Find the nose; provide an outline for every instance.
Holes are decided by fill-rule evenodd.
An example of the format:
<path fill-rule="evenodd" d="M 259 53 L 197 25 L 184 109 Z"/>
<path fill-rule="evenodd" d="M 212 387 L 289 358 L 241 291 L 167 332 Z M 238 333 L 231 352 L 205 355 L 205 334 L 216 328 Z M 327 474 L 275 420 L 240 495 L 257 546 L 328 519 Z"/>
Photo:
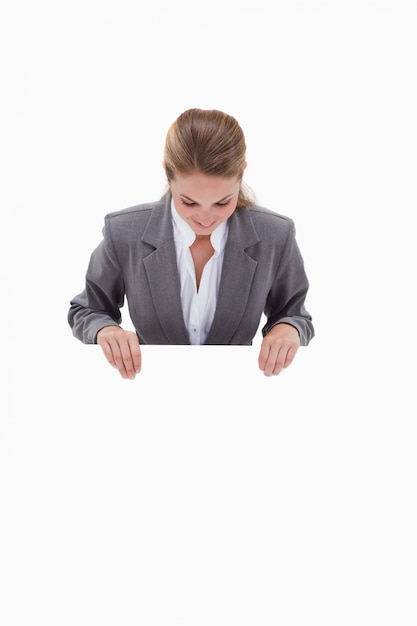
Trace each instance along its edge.
<path fill-rule="evenodd" d="M 198 218 L 201 224 L 205 226 L 209 226 L 213 221 L 213 212 L 211 208 L 211 207 L 206 208 L 202 207 L 199 213 L 199 218 Z"/>

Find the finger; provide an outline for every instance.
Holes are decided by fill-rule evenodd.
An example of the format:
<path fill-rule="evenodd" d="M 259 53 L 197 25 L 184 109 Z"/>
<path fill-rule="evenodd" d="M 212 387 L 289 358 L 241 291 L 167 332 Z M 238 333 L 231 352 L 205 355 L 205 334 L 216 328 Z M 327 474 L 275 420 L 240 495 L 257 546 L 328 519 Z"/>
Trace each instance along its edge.
<path fill-rule="evenodd" d="M 276 376 L 281 372 L 284 366 L 286 354 L 286 350 L 281 346 L 276 350 L 272 350 L 269 357 L 265 371 L 265 375 L 272 375 Z"/>
<path fill-rule="evenodd" d="M 107 336 L 103 336 L 99 337 L 99 343 L 103 351 L 106 358 L 111 365 L 118 370 L 122 377 L 133 379 L 141 368 L 141 355 L 139 343 L 137 336 L 132 333 L 122 333 L 118 331 L 117 333 L 112 333 Z"/>
<path fill-rule="evenodd" d="M 282 346 L 278 353 L 275 364 L 273 368 L 272 375 L 278 375 L 283 369 L 288 367 L 293 361 L 299 346 L 292 346 L 288 348 Z"/>
<path fill-rule="evenodd" d="M 265 376 L 270 376 L 278 373 L 282 367 L 282 363 L 280 364 L 279 358 L 280 350 L 279 346 L 271 345 L 268 341 L 263 347 L 261 351 L 263 356 L 259 358 L 260 364 L 260 368 L 264 373 Z"/>
<path fill-rule="evenodd" d="M 123 346 L 117 341 L 113 341 L 111 344 L 112 356 L 114 364 L 114 367 L 118 370 L 121 375 L 125 379 L 129 377 L 125 362 L 125 357 L 122 352 Z"/>
<path fill-rule="evenodd" d="M 288 350 L 283 366 L 285 368 L 287 368 L 293 361 L 298 350 L 298 346 L 291 346 Z"/>
<path fill-rule="evenodd" d="M 271 375 L 275 376 L 279 374 L 285 366 L 286 353 L 285 349 L 281 347 L 278 352 L 275 358 L 275 362 L 271 362 L 270 367 L 272 368 Z"/>
<path fill-rule="evenodd" d="M 132 334 L 128 336 L 126 340 L 120 345 L 121 355 L 123 360 L 124 368 L 126 375 L 129 379 L 134 379 L 137 373 L 139 373 L 141 369 L 141 353 L 139 343 L 136 336 Z"/>
<path fill-rule="evenodd" d="M 102 349 L 103 352 L 105 357 L 109 363 L 112 367 L 117 368 L 116 362 L 114 356 L 111 344 L 110 342 L 106 340 L 102 340 L 99 344 Z"/>
<path fill-rule="evenodd" d="M 139 341 L 137 335 L 133 334 L 129 338 L 129 344 L 132 362 L 135 373 L 139 373 L 141 370 L 141 351 Z"/>
<path fill-rule="evenodd" d="M 261 344 L 260 352 L 258 358 L 258 365 L 260 370 L 264 372 L 269 355 L 270 351 L 270 347 L 268 342 L 264 340 Z"/>
<path fill-rule="evenodd" d="M 128 378 L 128 374 L 125 367 L 124 358 L 122 354 L 122 350 L 123 342 L 119 341 L 119 335 L 111 334 L 109 336 L 101 337 L 100 344 L 107 359 L 110 364 L 119 371 L 123 378 Z"/>
<path fill-rule="evenodd" d="M 130 338 L 125 336 L 122 341 L 118 341 L 118 352 L 114 351 L 116 365 L 123 378 L 134 379 L 138 370 L 140 372 L 140 350 L 138 354 L 138 345 L 136 346 L 129 340 Z M 133 349 L 134 355 L 132 353 Z"/>

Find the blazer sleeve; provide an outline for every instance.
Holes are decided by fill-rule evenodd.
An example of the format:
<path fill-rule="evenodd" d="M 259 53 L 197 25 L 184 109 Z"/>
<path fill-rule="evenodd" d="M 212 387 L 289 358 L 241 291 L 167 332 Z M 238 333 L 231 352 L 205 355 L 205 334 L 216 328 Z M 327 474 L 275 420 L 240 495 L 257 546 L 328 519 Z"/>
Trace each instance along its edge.
<path fill-rule="evenodd" d="M 280 259 L 277 268 L 274 281 L 269 292 L 265 307 L 266 323 L 262 330 L 263 337 L 278 323 L 287 323 L 293 325 L 299 332 L 301 346 L 307 346 L 315 334 L 311 316 L 305 307 L 305 301 L 309 287 L 309 282 L 305 271 L 303 258 L 296 240 L 294 222 L 288 219 L 289 227 L 287 239 Z"/>
<path fill-rule="evenodd" d="M 106 216 L 103 231 L 103 239 L 91 255 L 86 275 L 84 290 L 71 300 L 68 315 L 68 321 L 74 336 L 84 343 L 89 344 L 96 343 L 97 332 L 105 326 L 120 325 L 122 321 L 120 310 L 124 304 L 125 294 L 125 287 L 122 269 L 117 257 L 111 238 L 108 219 Z"/>

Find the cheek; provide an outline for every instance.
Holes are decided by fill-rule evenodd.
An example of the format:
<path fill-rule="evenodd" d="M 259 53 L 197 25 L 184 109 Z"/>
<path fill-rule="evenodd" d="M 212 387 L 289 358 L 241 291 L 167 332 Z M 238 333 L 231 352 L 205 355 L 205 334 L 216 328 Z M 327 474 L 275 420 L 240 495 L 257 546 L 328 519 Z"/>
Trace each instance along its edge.
<path fill-rule="evenodd" d="M 191 207 L 187 207 L 182 204 L 181 201 L 176 201 L 175 204 L 178 214 L 182 217 L 186 219 L 187 218 L 193 214 L 193 208 Z"/>
<path fill-rule="evenodd" d="M 194 208 L 188 208 L 184 207 L 181 209 L 181 213 L 184 218 L 188 218 L 192 217 L 195 213 L 195 212 Z"/>

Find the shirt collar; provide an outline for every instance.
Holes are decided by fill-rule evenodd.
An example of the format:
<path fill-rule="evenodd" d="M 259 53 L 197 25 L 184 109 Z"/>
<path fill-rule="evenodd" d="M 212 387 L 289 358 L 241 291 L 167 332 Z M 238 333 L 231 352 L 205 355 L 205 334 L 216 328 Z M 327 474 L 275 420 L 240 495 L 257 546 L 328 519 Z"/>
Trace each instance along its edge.
<path fill-rule="evenodd" d="M 176 242 L 181 242 L 184 246 L 189 248 L 194 242 L 196 237 L 195 233 L 187 223 L 178 213 L 175 206 L 173 198 L 171 198 L 171 211 L 174 227 L 174 234 Z M 211 244 L 217 254 L 221 252 L 225 245 L 227 237 L 228 229 L 227 221 L 224 221 L 214 230 L 210 237 Z"/>

